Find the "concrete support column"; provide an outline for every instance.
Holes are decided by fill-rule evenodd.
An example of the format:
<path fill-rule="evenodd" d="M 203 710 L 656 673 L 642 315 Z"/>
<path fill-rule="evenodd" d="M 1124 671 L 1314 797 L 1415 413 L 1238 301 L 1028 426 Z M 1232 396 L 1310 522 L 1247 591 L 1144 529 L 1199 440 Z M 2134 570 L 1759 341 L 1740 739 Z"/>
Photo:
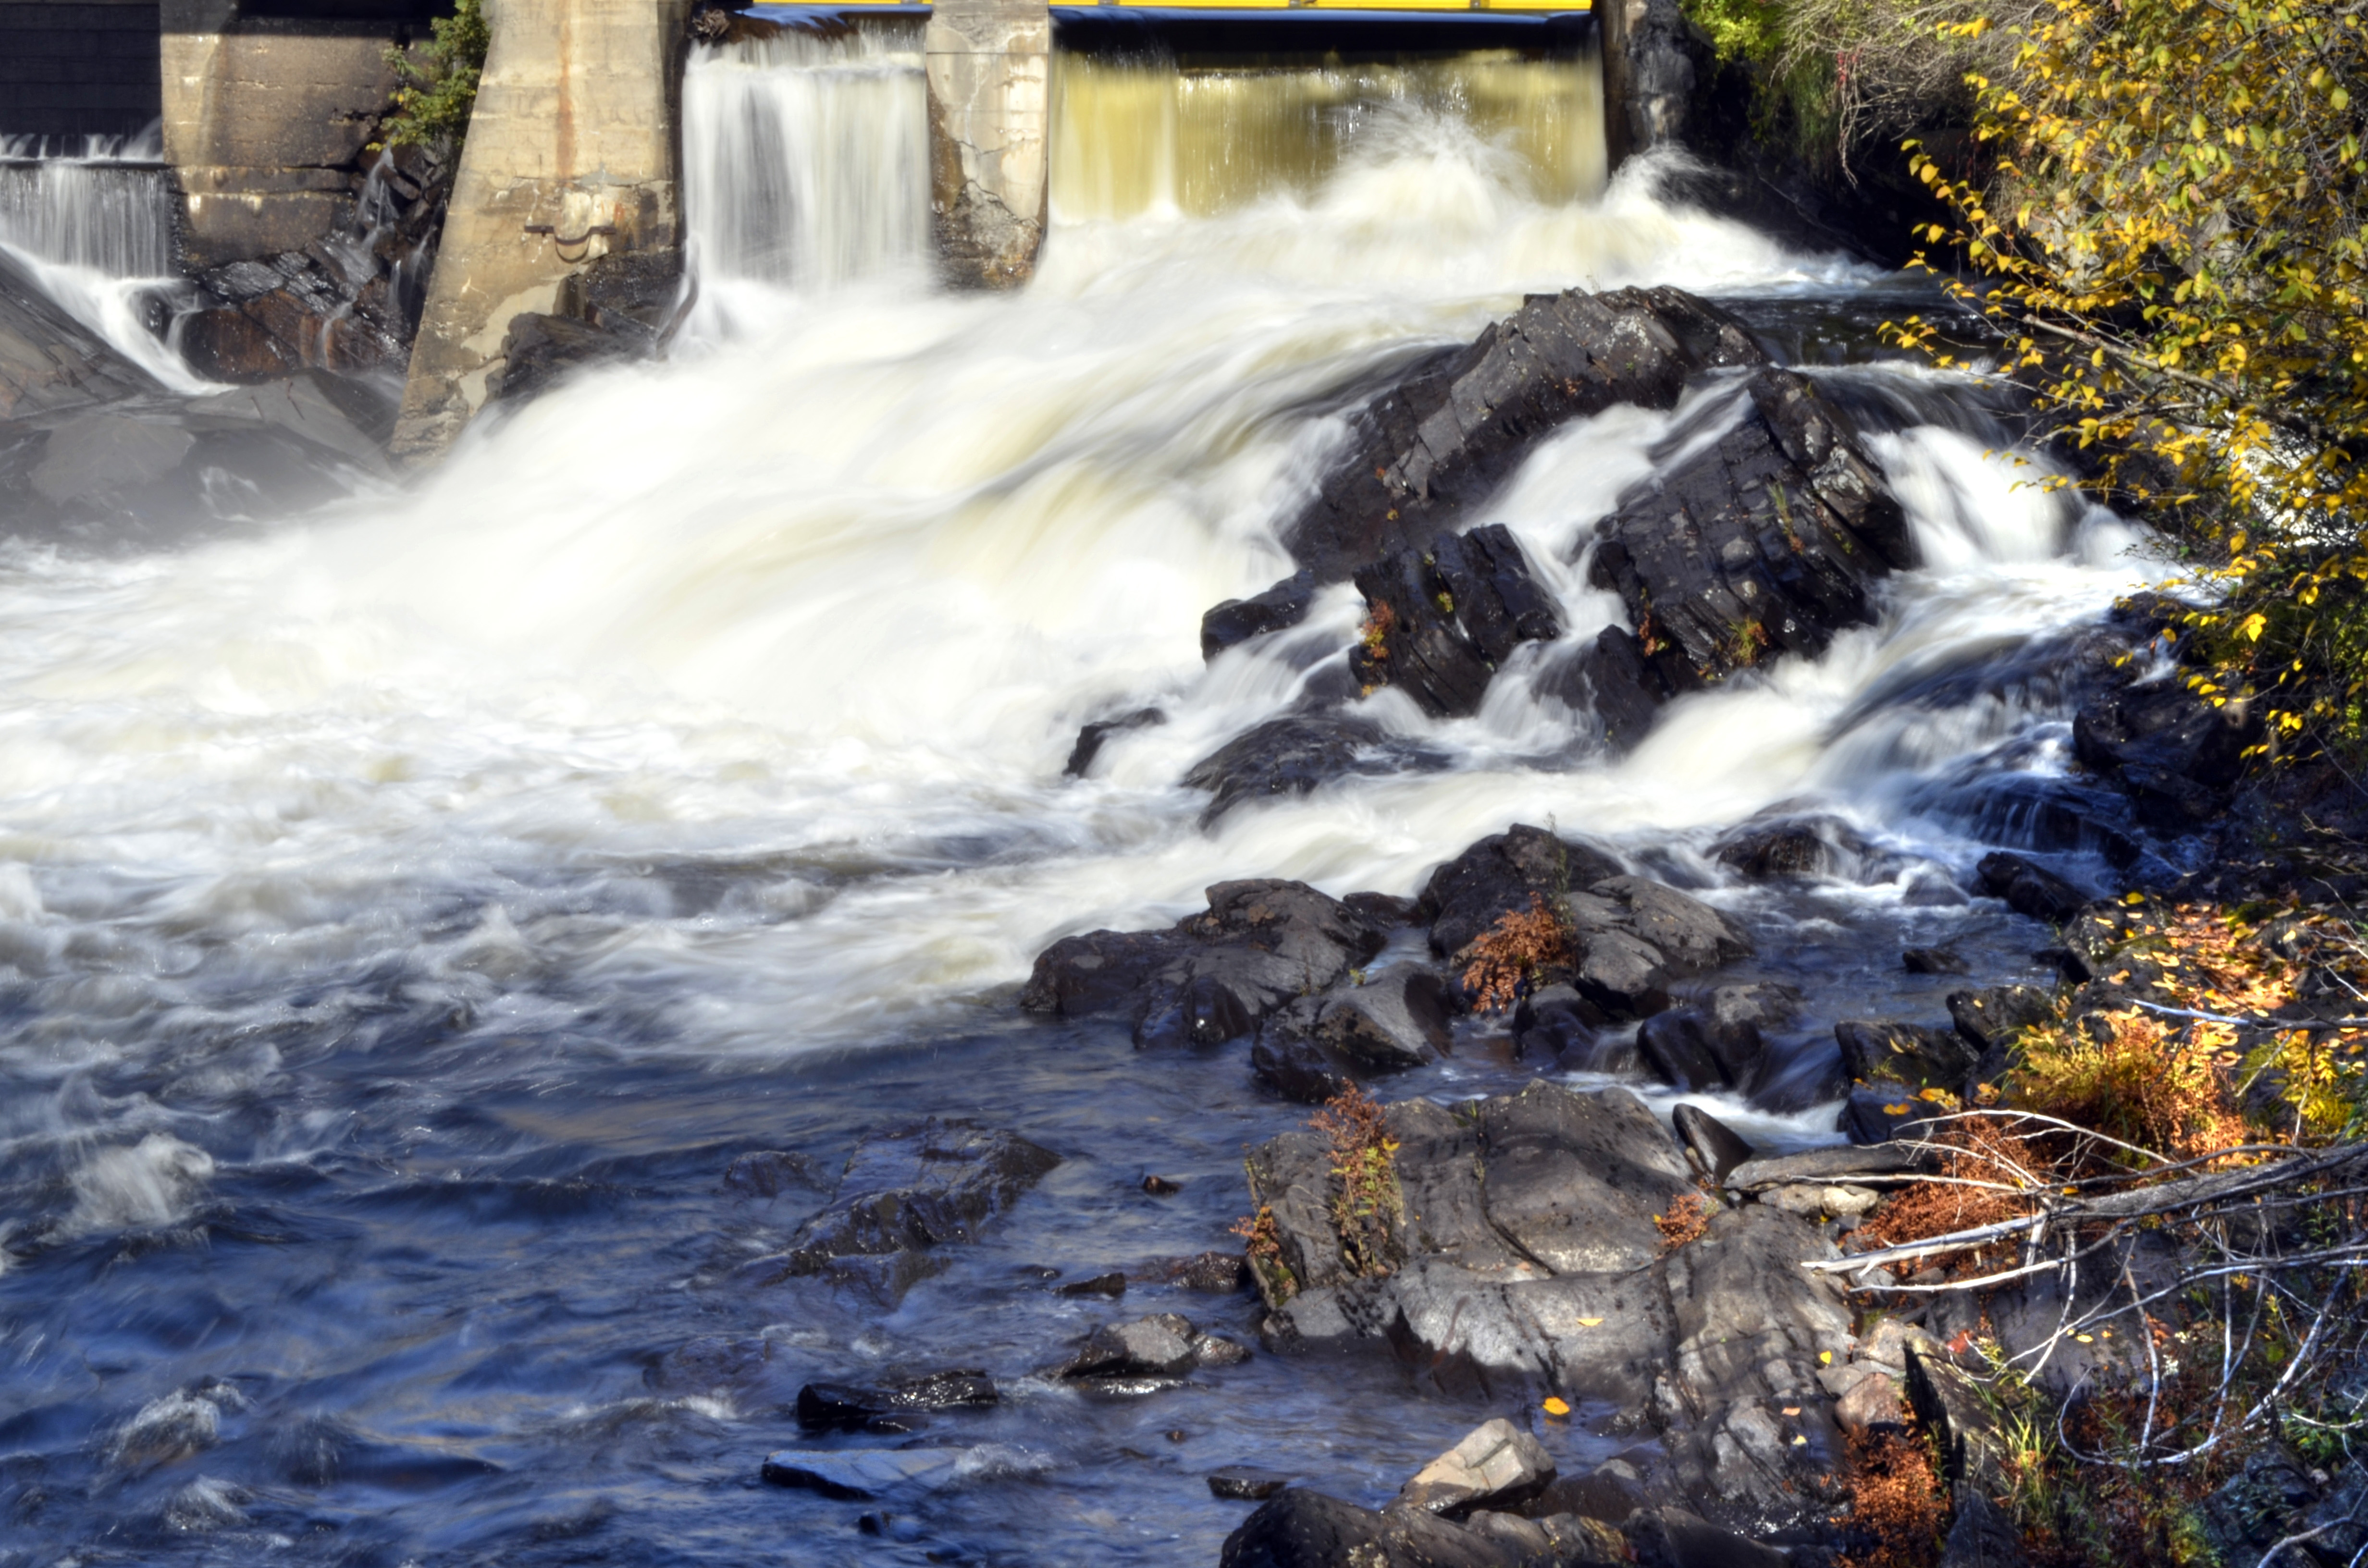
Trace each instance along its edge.
<path fill-rule="evenodd" d="M 1032 274 L 1047 222 L 1052 30 L 1050 12 L 1042 0 L 936 0 L 924 41 L 930 139 L 932 211 L 944 277 L 958 288 L 1011 288 L 1024 283 Z"/>
<path fill-rule="evenodd" d="M 500 367 L 503 341 L 515 316 L 552 310 L 564 279 L 598 256 L 629 252 L 679 254 L 681 244 L 679 115 L 681 62 L 689 0 L 485 0 L 492 41 L 456 179 L 392 448 L 398 460 L 417 462 L 442 454 L 485 401 L 487 378 Z"/>
<path fill-rule="evenodd" d="M 196 270 L 302 248 L 347 217 L 359 179 L 357 163 L 397 83 L 384 58 L 390 44 L 408 40 L 416 28 L 400 17 L 355 21 L 326 6 L 282 5 L 257 17 L 245 15 L 240 0 L 161 0 L 162 150 L 176 181 L 186 265 Z"/>

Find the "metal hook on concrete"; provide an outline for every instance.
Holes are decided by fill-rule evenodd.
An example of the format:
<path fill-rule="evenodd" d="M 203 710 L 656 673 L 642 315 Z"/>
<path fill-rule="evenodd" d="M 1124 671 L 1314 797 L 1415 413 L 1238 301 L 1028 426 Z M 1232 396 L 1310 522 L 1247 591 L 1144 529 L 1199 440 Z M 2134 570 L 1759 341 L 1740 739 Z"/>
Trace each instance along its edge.
<path fill-rule="evenodd" d="M 595 236 L 613 237 L 617 231 L 612 224 L 591 225 L 580 235 L 571 238 L 561 235 L 553 224 L 523 224 L 523 233 L 549 236 L 563 261 L 572 264 L 582 260 L 588 252 L 588 241 Z M 571 257 L 564 253 L 571 248 L 578 249 L 580 254 Z"/>

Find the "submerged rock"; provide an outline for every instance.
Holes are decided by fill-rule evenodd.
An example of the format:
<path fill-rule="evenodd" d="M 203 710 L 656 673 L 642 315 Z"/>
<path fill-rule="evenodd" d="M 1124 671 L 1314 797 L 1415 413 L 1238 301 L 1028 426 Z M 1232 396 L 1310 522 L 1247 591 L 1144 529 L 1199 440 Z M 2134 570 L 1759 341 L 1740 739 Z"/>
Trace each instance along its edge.
<path fill-rule="evenodd" d="M 1374 400 L 1358 415 L 1358 437 L 1321 484 L 1316 499 L 1283 531 L 1286 545 L 1317 582 L 1339 581 L 1363 565 L 1455 529 L 1467 506 L 1486 499 L 1541 439 L 1565 421 L 1622 403 L 1658 408 L 1673 407 L 1690 375 L 1711 366 L 1760 364 L 1764 357 L 1739 324 L 1714 307 L 1680 290 L 1664 288 L 1531 296 L 1514 315 L 1491 325 L 1470 347 L 1423 363 L 1407 380 Z"/>
<path fill-rule="evenodd" d="M 487 402 L 523 403 L 550 390 L 568 374 L 595 365 L 646 359 L 661 354 L 689 306 L 678 252 L 635 251 L 603 255 L 563 280 L 552 312 L 522 313 L 511 318 L 497 369 L 487 383 Z"/>
<path fill-rule="evenodd" d="M 2061 877 L 2021 856 L 2000 850 L 1983 857 L 1977 869 L 1982 891 L 2005 901 L 2016 912 L 2050 924 L 2060 924 L 2069 919 L 2089 902 L 2089 896 Z"/>
<path fill-rule="evenodd" d="M 1475 713 L 1497 669 L 1523 642 L 1549 642 L 1561 634 L 1560 616 L 1550 596 L 1536 583 L 1519 545 L 1503 524 L 1491 524 L 1464 535 L 1442 534 L 1424 549 L 1401 551 L 1356 571 L 1355 581 L 1368 606 L 1367 634 L 1350 654 L 1351 670 L 1367 690 L 1388 684 L 1406 692 L 1426 713 L 1438 718 Z"/>
<path fill-rule="evenodd" d="M 1059 1163 L 1059 1156 L 1014 1133 L 935 1118 L 865 1138 L 849 1157 L 835 1200 L 803 1225 L 788 1251 L 745 1265 L 737 1275 L 744 1283 L 763 1287 L 794 1276 L 825 1275 L 846 1282 L 866 1284 L 885 1299 L 896 1300 L 911 1283 L 939 1267 L 932 1248 L 971 1239 Z"/>

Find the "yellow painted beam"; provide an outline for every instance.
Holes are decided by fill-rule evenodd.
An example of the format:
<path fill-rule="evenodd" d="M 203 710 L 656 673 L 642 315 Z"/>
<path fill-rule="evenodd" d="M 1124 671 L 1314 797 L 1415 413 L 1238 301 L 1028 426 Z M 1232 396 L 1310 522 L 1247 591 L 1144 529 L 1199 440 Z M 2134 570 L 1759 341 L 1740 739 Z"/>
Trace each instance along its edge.
<path fill-rule="evenodd" d="M 1383 12 L 1466 16 L 1474 14 L 1588 14 L 1593 8 L 1592 0 L 1047 0 L 1055 9 L 1151 9 L 1234 12 L 1306 10 L 1327 12 Z M 902 9 L 926 6 L 928 0 L 882 0 L 873 4 L 859 3 L 825 6 L 829 10 L 852 11 Z"/>

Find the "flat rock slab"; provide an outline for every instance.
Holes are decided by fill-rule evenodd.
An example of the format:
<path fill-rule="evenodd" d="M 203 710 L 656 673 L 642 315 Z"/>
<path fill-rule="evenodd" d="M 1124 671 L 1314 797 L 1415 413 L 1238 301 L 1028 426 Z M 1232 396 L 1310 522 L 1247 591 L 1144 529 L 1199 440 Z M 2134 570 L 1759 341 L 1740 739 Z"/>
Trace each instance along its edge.
<path fill-rule="evenodd" d="M 1400 1490 L 1399 1502 L 1406 1506 L 1451 1517 L 1460 1517 L 1476 1509 L 1508 1509 L 1534 1496 L 1556 1477 L 1556 1464 L 1535 1437 L 1502 1417 L 1486 1423 L 1421 1470 Z"/>
<path fill-rule="evenodd" d="M 897 1491 L 939 1491 L 964 1478 L 973 1449 L 946 1447 L 942 1449 L 837 1450 L 781 1449 L 768 1455 L 761 1469 L 762 1479 L 772 1484 L 814 1491 L 839 1500 L 871 1500 Z"/>

